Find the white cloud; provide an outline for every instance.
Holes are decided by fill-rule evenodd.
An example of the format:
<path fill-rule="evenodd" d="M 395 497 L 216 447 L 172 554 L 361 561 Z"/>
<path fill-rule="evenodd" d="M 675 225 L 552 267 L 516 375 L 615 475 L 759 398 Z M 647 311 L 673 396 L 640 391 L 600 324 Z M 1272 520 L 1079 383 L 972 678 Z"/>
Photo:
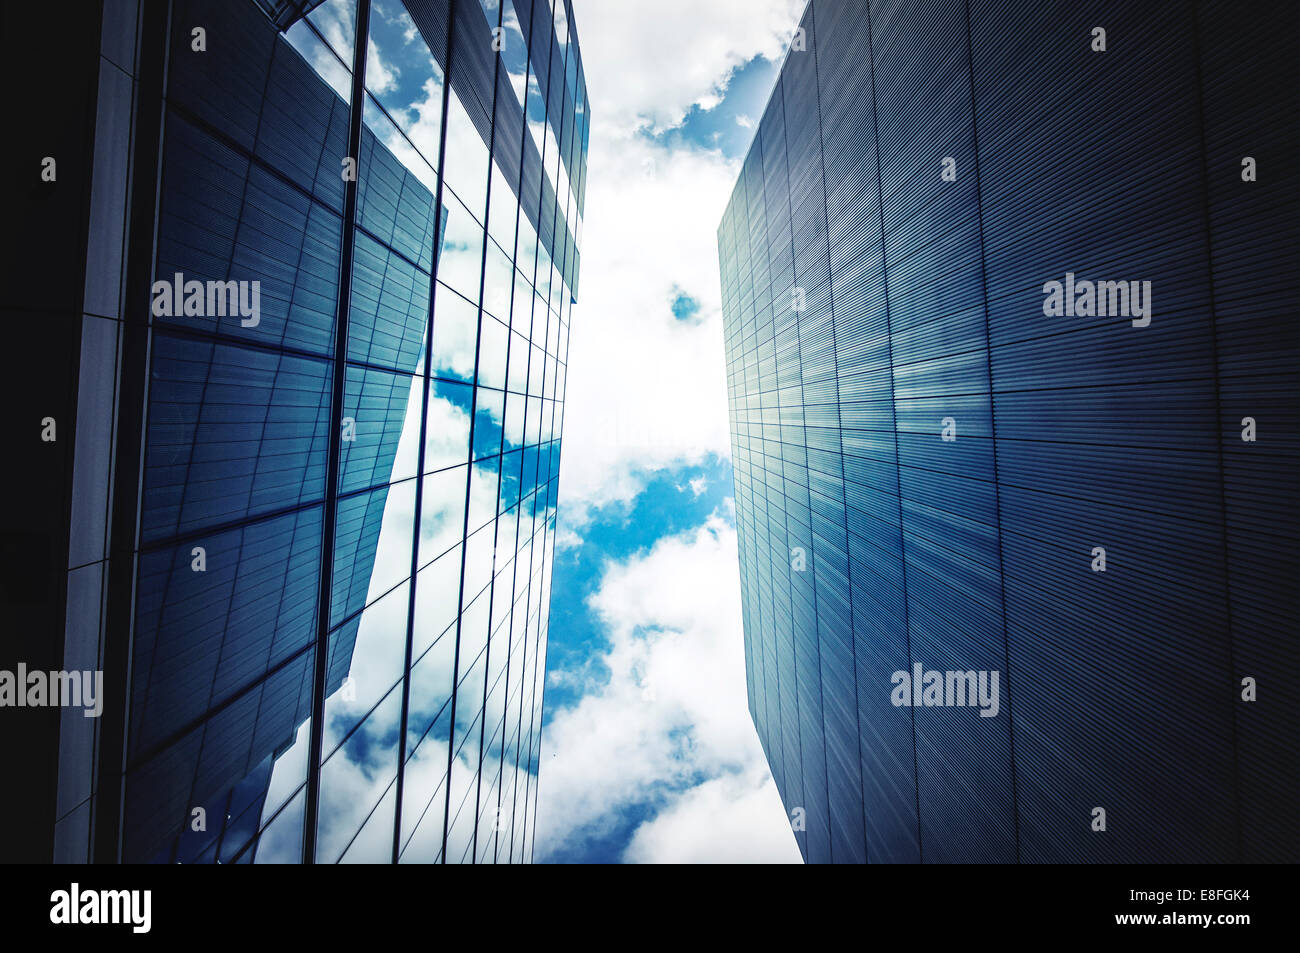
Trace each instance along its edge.
<path fill-rule="evenodd" d="M 598 134 L 591 151 L 579 305 L 575 306 L 569 348 L 561 496 L 575 531 L 581 528 L 586 507 L 631 500 L 644 486 L 648 474 L 669 467 L 704 463 L 711 455 L 730 455 L 716 234 L 739 167 L 715 151 L 668 149 L 639 136 L 613 137 Z M 680 321 L 672 314 L 672 301 L 683 292 L 700 304 L 690 321 Z"/>
<path fill-rule="evenodd" d="M 693 104 L 712 105 L 724 93 L 733 69 L 760 54 L 779 60 L 804 0 L 666 0 L 652 4 L 578 3 L 576 17 L 593 106 L 579 299 L 574 309 L 568 359 L 562 498 L 566 528 L 579 533 L 594 507 L 632 500 L 655 471 L 730 456 L 716 232 L 741 166 L 715 149 L 665 145 L 645 135 L 677 126 Z M 690 321 L 677 321 L 670 304 L 682 292 L 700 305 Z"/>
<path fill-rule="evenodd" d="M 626 132 L 641 127 L 654 134 L 676 126 L 693 105 L 711 109 L 720 99 L 730 72 L 758 54 L 780 61 L 806 0 L 658 0 L 652 3 L 617 3 L 606 0 L 576 0 L 575 17 L 593 109 L 593 120 Z"/>
<path fill-rule="evenodd" d="M 424 98 L 411 103 L 402 119 L 402 128 L 405 135 L 400 134 L 387 123 L 382 126 L 385 144 L 393 153 L 432 193 L 436 191 L 437 180 L 431 164 L 437 161 L 441 123 L 442 84 L 436 76 L 424 78 L 421 89 Z"/>
<path fill-rule="evenodd" d="M 396 88 L 400 69 L 385 62 L 382 58 L 378 47 L 372 38 L 368 38 L 366 73 L 365 77 L 367 88 L 372 92 L 377 94 L 387 92 Z"/>
<path fill-rule="evenodd" d="M 587 693 L 574 706 L 556 711 L 544 734 L 537 849 L 539 860 L 561 847 L 572 848 L 611 831 L 628 809 L 648 808 L 658 814 L 637 833 L 626 860 L 798 860 L 798 851 L 771 782 L 747 709 L 735 530 L 716 515 L 691 533 L 660 539 L 651 550 L 622 563 L 609 563 L 589 605 L 610 641 L 598 661 L 609 674 L 599 685 L 589 678 Z"/>
<path fill-rule="evenodd" d="M 388 4 L 375 3 L 372 8 L 372 14 L 382 17 L 387 23 L 402 28 L 404 42 L 410 44 L 419 36 L 418 29 L 408 13 L 403 6 L 397 6 L 395 12 L 389 8 Z"/>
<path fill-rule="evenodd" d="M 577 545 L 596 508 L 633 501 L 655 474 L 730 456 L 716 232 L 741 166 L 715 148 L 658 142 L 652 136 L 680 125 L 690 107 L 716 108 L 735 68 L 761 54 L 778 61 L 805 0 L 666 0 L 652 5 L 578 1 L 576 15 L 593 109 L 581 275 L 569 346 L 559 531 L 564 547 Z M 537 859 L 607 835 L 630 809 L 650 813 L 625 851 L 627 861 L 800 860 L 748 713 L 735 530 L 717 516 L 692 533 L 662 540 L 627 563 L 610 563 L 588 605 L 609 639 L 609 649 L 550 679 L 587 692 L 572 707 L 555 711 L 543 738 Z M 684 293 L 699 306 L 686 322 L 675 318 L 671 303 Z M 697 497 L 707 487 L 702 478 L 689 484 Z"/>
<path fill-rule="evenodd" d="M 558 552 L 574 549 L 581 545 L 584 541 L 582 536 L 567 526 L 563 525 L 558 525 L 557 534 L 555 540 L 555 547 Z"/>
<path fill-rule="evenodd" d="M 653 819 L 642 824 L 634 834 L 624 854 L 625 861 L 640 863 L 796 863 L 801 861 L 790 826 L 780 820 L 785 811 L 767 768 L 715 777 L 691 789 Z"/>

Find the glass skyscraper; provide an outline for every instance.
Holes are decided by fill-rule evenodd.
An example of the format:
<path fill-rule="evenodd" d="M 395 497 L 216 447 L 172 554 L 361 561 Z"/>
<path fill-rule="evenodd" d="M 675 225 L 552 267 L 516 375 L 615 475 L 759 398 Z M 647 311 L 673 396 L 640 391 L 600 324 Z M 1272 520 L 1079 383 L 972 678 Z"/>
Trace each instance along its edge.
<path fill-rule="evenodd" d="M 104 672 L 102 715 L 67 707 L 45 724 L 58 761 L 32 788 L 49 794 L 47 814 L 30 818 L 28 858 L 75 862 L 529 862 L 532 854 L 569 317 L 578 289 L 589 116 L 585 80 L 569 0 L 231 0 L 106 0 L 93 39 L 90 148 L 58 157 L 66 177 L 85 175 L 85 268 L 68 340 L 79 368 L 58 441 L 67 488 L 66 588 L 51 604 L 53 645 L 31 667 Z"/>
<path fill-rule="evenodd" d="M 804 857 L 811 862 L 1216 862 L 1300 860 L 1297 769 L 1300 728 L 1295 481 L 1300 455 L 1300 344 L 1292 287 L 1298 268 L 1297 137 L 1283 5 L 1059 3 L 1036 0 L 811 0 L 801 18 L 718 232 L 750 710 Z"/>

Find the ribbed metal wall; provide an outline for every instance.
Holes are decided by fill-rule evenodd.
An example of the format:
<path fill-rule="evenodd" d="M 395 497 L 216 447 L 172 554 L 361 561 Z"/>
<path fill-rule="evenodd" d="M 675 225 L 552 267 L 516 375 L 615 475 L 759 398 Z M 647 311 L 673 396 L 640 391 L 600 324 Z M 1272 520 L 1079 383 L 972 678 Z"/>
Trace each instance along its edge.
<path fill-rule="evenodd" d="M 719 231 L 750 709 L 806 859 L 825 862 L 1294 861 L 1300 854 L 1297 797 L 1296 486 L 1300 344 L 1289 286 L 1297 268 L 1296 125 L 1282 5 L 989 2 L 985 0 L 813 0 L 800 21 L 805 48 L 789 51 Z M 891 675 L 920 663 L 928 670 L 998 671 L 1001 701 L 995 718 L 960 707 L 894 706 Z M 1151 282 L 1151 324 L 1136 327 L 1129 316 L 1046 316 L 1044 284 L 1081 280 Z M 1242 441 L 1242 417 L 1255 417 L 1258 440 Z M 1242 181 L 1243 157 L 1257 160 L 1258 181 Z M 1242 699 L 1245 677 L 1258 680 L 1257 701 Z M 1094 547 L 1106 549 L 1106 572 L 1094 572 Z M 1106 831 L 1093 830 L 1097 807 L 1106 810 Z M 1105 51 L 1094 50 L 1094 28 L 1105 29 Z"/>

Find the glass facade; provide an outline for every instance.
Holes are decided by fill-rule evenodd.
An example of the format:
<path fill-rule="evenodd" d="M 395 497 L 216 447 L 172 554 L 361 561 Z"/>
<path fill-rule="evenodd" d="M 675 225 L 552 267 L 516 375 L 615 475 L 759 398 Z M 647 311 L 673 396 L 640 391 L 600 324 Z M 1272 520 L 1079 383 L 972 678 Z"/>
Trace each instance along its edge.
<path fill-rule="evenodd" d="M 1287 500 L 1296 473 L 1300 344 L 1287 287 L 1297 271 L 1297 193 L 1291 171 L 1255 172 L 1294 153 L 1295 123 L 1281 121 L 1288 54 L 1270 5 L 1246 15 L 1231 3 L 1145 5 L 943 0 L 814 0 L 807 5 L 718 231 L 750 710 L 804 857 L 811 862 L 1176 862 L 1295 861 L 1300 855 L 1296 767 L 1299 702 L 1295 647 L 1298 518 Z M 997 688 L 974 712 L 950 684 L 965 673 Z M 1099 293 L 1105 281 L 1125 282 L 1130 311 Z M 1051 300 L 1079 279 L 1065 312 Z M 1252 687 L 1267 682 L 1279 693 L 1266 705 Z"/>
<path fill-rule="evenodd" d="M 118 65 L 140 88 L 133 142 L 118 144 L 135 177 L 117 211 L 124 282 L 103 310 L 109 375 L 120 375 L 118 412 L 97 422 L 116 440 L 115 489 L 99 484 L 100 504 L 118 512 L 135 495 L 134 525 L 117 519 L 90 559 L 71 558 L 65 652 L 102 657 L 108 709 L 97 733 L 64 716 L 64 734 L 92 734 L 61 747 L 56 858 L 196 863 L 335 862 L 524 862 L 531 861 L 570 309 L 576 299 L 588 129 L 586 86 L 568 0 L 334 0 L 315 2 L 107 3 L 102 37 L 126 37 Z M 89 272 L 101 271 L 107 245 L 91 242 Z M 229 283 L 228 307 L 213 307 L 212 283 Z M 149 149 L 147 122 L 156 113 L 156 150 Z"/>

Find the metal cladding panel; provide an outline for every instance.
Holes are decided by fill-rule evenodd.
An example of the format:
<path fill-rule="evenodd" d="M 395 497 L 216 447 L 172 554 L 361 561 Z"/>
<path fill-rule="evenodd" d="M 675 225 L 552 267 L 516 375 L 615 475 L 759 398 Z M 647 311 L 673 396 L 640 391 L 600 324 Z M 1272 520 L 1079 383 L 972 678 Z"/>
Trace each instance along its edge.
<path fill-rule="evenodd" d="M 751 707 L 788 811 L 805 808 L 798 844 L 808 861 L 1294 861 L 1300 853 L 1295 819 L 1298 671 L 1294 646 L 1297 519 L 1290 505 L 1300 440 L 1296 377 L 1300 348 L 1288 286 L 1297 269 L 1296 111 L 1276 104 L 1290 77 L 1275 4 L 1248 15 L 1228 4 L 994 3 L 989 0 L 881 1 L 815 0 L 807 7 L 718 232 Z M 948 702 L 890 691 L 914 671 L 998 675 L 997 713 Z M 1270 703 L 1243 700 L 1244 678 L 1274 684 Z M 1258 165 L 1257 179 L 1243 178 L 1245 156 Z"/>
<path fill-rule="evenodd" d="M 321 4 L 325 0 L 256 0 L 279 30 L 284 31 Z"/>
<path fill-rule="evenodd" d="M 1192 21 L 1186 9 L 1095 5 L 1050 18 L 1028 4 L 1017 10 L 1026 42 L 1059 51 L 1055 57 L 1010 58 L 986 45 L 1007 14 L 989 4 L 972 4 L 971 25 L 993 381 L 996 396 L 999 481 L 1006 486 L 1002 525 L 1020 816 L 1021 860 L 1222 861 L 1232 857 L 1232 697 L 1225 687 L 1227 651 L 1221 504 L 1213 421 L 1214 355 L 1201 176 Z M 1044 281 L 1066 279 L 1067 272 L 1082 280 L 1153 281 L 1156 312 L 1150 327 L 1136 328 L 1123 317 L 1044 317 Z M 1106 837 L 1070 821 L 1082 810 L 1075 799 L 1090 800 L 1131 825 L 1131 837 Z M 1105 22 L 1109 47 L 1104 54 L 1071 39 Z M 1091 551 L 1100 545 L 1109 555 L 1106 574 L 1091 571 Z M 1135 692 L 1134 677 L 1143 671 L 1170 673 Z M 1153 437 L 1142 422 L 1153 405 L 1163 409 Z M 1192 736 L 1203 753 L 1195 772 L 1186 771 Z"/>
<path fill-rule="evenodd" d="M 520 193 L 520 172 L 523 155 L 524 135 L 524 118 L 523 109 L 511 88 L 510 76 L 505 69 L 498 71 L 496 79 L 496 119 L 493 129 L 493 159 L 517 197 Z"/>
<path fill-rule="evenodd" d="M 475 2 L 458 2 L 452 4 L 453 26 L 452 60 L 455 65 L 450 72 L 452 87 L 457 94 L 484 142 L 490 142 L 494 93 L 495 59 L 493 55 L 491 30 L 498 25 L 496 14 L 489 25 L 481 4 Z"/>
<path fill-rule="evenodd" d="M 1260 92 L 1295 88 L 1295 49 L 1286 30 L 1276 28 L 1293 10 L 1283 3 L 1262 4 L 1247 11 L 1227 3 L 1197 4 L 1196 36 L 1201 58 L 1205 196 L 1208 209 L 1217 356 L 1218 392 L 1232 635 L 1232 680 L 1267 679 L 1274 692 L 1268 705 L 1237 705 L 1235 727 L 1240 823 L 1240 859 L 1244 862 L 1295 862 L 1300 833 L 1294 806 L 1300 799 L 1296 773 L 1279 772 L 1276 765 L 1295 762 L 1300 728 L 1300 654 L 1296 653 L 1295 621 L 1300 611 L 1295 582 L 1300 576 L 1300 519 L 1293 504 L 1296 472 L 1300 472 L 1300 391 L 1295 382 L 1300 358 L 1300 322 L 1296 321 L 1294 282 L 1300 271 L 1300 219 L 1296 207 L 1300 178 L 1290 157 L 1297 153 L 1295 104 L 1279 117 Z M 1259 427 L 1255 443 L 1241 440 L 1247 416 Z M 1245 158 L 1256 162 L 1256 180 L 1243 181 Z M 1278 474 L 1292 474 L 1289 486 Z"/>
<path fill-rule="evenodd" d="M 978 185 L 973 162 L 973 122 L 964 3 L 951 0 L 927 0 L 921 3 L 887 2 L 872 14 L 872 59 L 875 68 L 881 203 L 889 321 L 894 333 L 931 343 L 925 351 L 901 347 L 891 356 L 911 661 L 927 670 L 1006 670 L 986 322 L 984 316 Z M 963 707 L 924 707 L 914 710 L 922 857 L 939 862 L 1015 859 L 1009 719 L 975 718 Z M 960 171 L 955 182 L 943 179 L 941 158 L 955 157 Z M 957 439 L 944 442 L 942 432 L 950 419 Z M 968 786 L 986 793 L 977 800 L 964 795 Z"/>

